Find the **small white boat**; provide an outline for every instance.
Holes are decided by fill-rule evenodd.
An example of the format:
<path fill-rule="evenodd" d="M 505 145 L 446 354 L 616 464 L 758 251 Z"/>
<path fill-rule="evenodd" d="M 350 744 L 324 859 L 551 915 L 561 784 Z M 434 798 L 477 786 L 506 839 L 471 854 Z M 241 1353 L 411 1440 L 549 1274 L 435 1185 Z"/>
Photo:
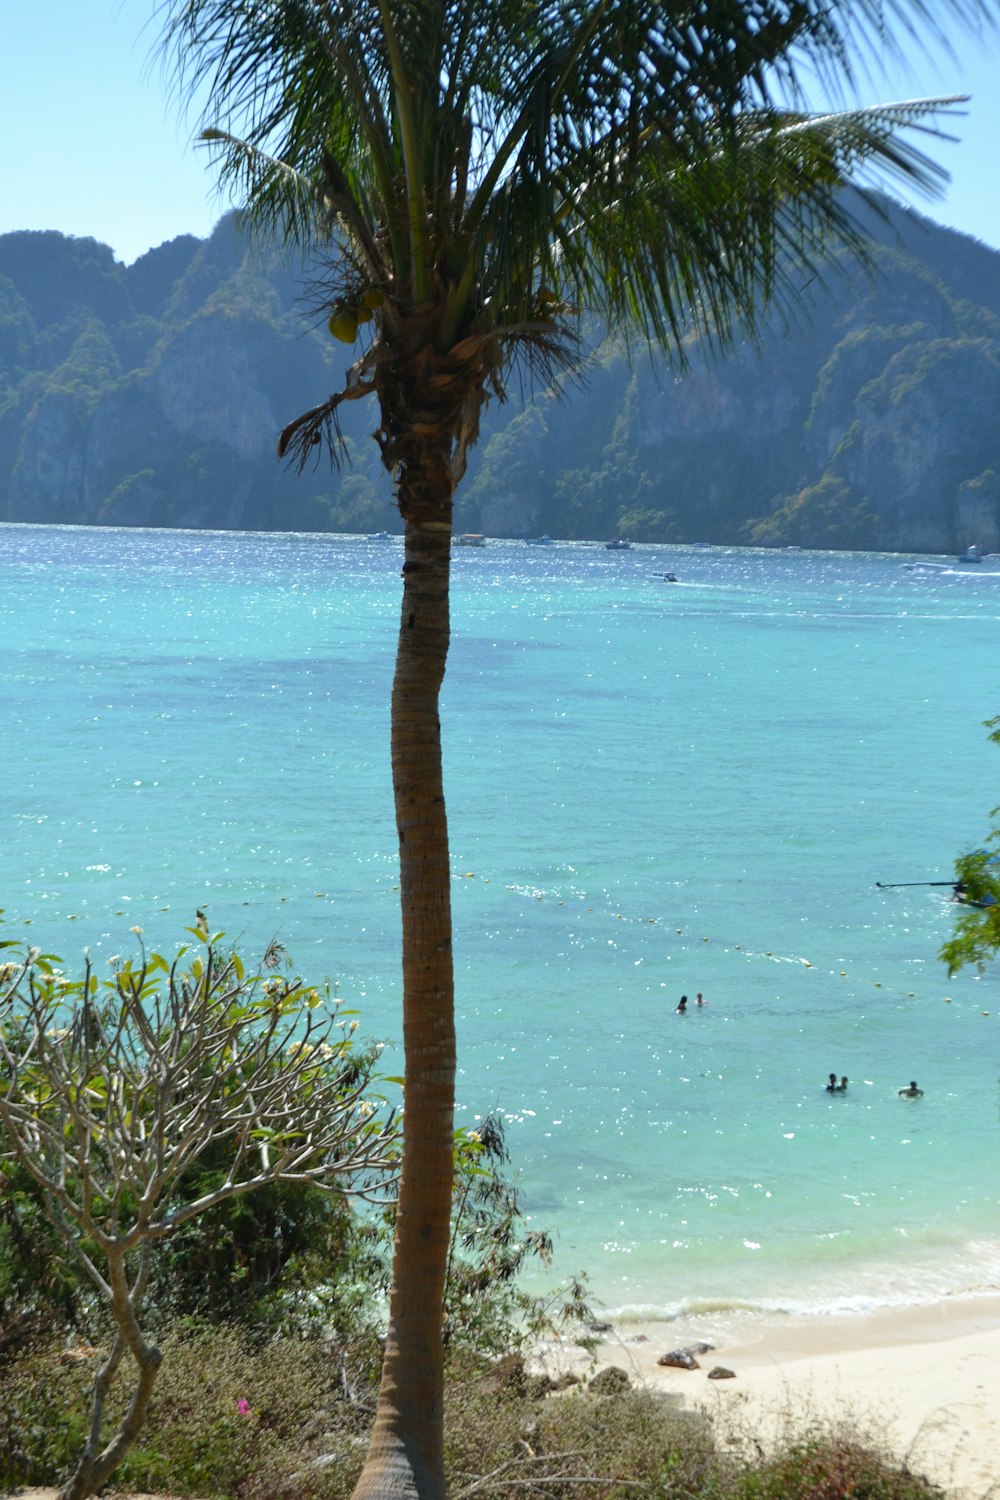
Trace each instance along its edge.
<path fill-rule="evenodd" d="M 984 554 L 981 548 L 977 544 L 973 544 L 968 547 L 964 553 L 958 556 L 957 561 L 961 564 L 980 564 L 984 559 Z"/>
<path fill-rule="evenodd" d="M 465 547 L 484 547 L 486 544 L 486 538 L 484 534 L 464 533 L 457 538 L 457 545 Z"/>
<path fill-rule="evenodd" d="M 525 544 L 531 546 L 550 546 L 554 545 L 552 538 L 547 533 L 537 538 L 525 538 Z"/>
<path fill-rule="evenodd" d="M 366 540 L 373 542 L 381 542 L 393 540 L 392 534 L 384 530 L 376 533 L 367 535 Z"/>
<path fill-rule="evenodd" d="M 626 538 L 611 538 L 605 542 L 605 546 L 607 550 L 628 550 L 632 547 L 630 541 Z"/>

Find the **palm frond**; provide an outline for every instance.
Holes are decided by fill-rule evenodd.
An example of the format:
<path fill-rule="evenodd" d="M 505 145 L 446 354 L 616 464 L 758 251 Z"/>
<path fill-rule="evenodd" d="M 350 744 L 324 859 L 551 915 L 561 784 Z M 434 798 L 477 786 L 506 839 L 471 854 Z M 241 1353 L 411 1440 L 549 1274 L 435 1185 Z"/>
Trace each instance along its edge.
<path fill-rule="evenodd" d="M 571 306 L 680 352 L 693 331 L 720 342 L 750 324 L 767 298 L 789 307 L 836 242 L 865 263 L 865 237 L 848 209 L 844 186 L 939 188 L 944 175 L 921 148 L 961 100 L 918 100 L 815 115 L 804 104 L 807 83 L 850 86 L 867 60 L 918 34 L 941 42 L 952 24 L 984 27 L 996 13 L 994 0 L 718 0 L 694 6 L 684 0 L 271 0 L 165 0 L 178 89 L 210 92 L 210 135 L 221 172 L 243 192 L 251 224 L 338 254 L 329 299 L 335 298 L 344 257 L 387 296 L 378 334 L 401 350 L 420 328 L 441 354 L 470 335 L 500 337 L 505 365 L 547 379 L 579 359 Z M 539 311 L 542 293 L 557 298 L 564 337 L 551 338 L 551 308 Z"/>

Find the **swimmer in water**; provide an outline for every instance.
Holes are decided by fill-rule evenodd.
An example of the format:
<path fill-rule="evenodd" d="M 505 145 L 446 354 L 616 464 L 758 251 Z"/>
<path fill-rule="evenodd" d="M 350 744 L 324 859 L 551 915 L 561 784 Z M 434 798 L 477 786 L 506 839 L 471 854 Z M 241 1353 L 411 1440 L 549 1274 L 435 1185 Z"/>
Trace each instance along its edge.
<path fill-rule="evenodd" d="M 831 1073 L 829 1076 L 829 1081 L 826 1087 L 826 1092 L 836 1092 L 838 1087 L 837 1081 L 837 1077 L 835 1073 Z"/>
<path fill-rule="evenodd" d="M 916 1098 L 923 1097 L 923 1090 L 919 1088 L 917 1083 L 914 1079 L 906 1088 L 901 1088 L 898 1092 L 899 1097 L 910 1098 Z"/>
<path fill-rule="evenodd" d="M 685 1014 L 687 1010 L 688 999 L 686 995 L 683 994 L 676 1008 L 676 1013 Z"/>
<path fill-rule="evenodd" d="M 840 1082 L 836 1087 L 836 1091 L 841 1092 L 846 1092 L 848 1089 L 848 1079 L 846 1076 L 842 1076 Z"/>

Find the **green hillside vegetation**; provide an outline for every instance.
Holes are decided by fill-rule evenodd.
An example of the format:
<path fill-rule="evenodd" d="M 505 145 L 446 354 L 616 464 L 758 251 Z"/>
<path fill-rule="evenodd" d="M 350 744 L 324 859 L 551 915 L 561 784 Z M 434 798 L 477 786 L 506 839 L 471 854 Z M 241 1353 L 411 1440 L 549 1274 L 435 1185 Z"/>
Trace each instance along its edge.
<path fill-rule="evenodd" d="M 805 289 L 797 326 L 771 327 L 760 342 L 712 364 L 695 354 L 680 377 L 659 360 L 631 371 L 623 351 L 595 331 L 585 387 L 566 401 L 544 390 L 490 409 L 457 506 L 455 528 L 494 535 L 586 539 L 624 533 L 637 541 L 865 548 L 912 551 L 1000 550 L 1000 254 L 888 203 L 869 225 L 879 244 L 872 278 L 852 268 Z M 309 305 L 310 270 L 248 249 L 231 219 L 224 219 L 206 242 L 182 235 L 125 266 L 97 241 L 31 231 L 0 236 L 0 521 L 364 532 L 401 529 L 370 433 L 375 415 L 360 403 L 344 409 L 350 463 L 338 472 L 323 462 L 296 478 L 272 456 L 281 425 L 341 380 L 346 351 L 327 335 L 320 311 Z"/>

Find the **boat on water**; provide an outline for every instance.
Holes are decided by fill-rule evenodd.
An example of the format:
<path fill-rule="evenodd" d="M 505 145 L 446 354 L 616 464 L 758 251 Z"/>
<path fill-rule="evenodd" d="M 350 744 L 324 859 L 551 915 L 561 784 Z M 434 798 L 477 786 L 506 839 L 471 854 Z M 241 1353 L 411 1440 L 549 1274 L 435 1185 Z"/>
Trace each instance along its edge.
<path fill-rule="evenodd" d="M 526 545 L 533 546 L 550 546 L 554 545 L 553 540 L 547 533 L 539 537 L 524 539 Z"/>
<path fill-rule="evenodd" d="M 604 543 L 607 550 L 629 550 L 631 547 L 631 542 L 626 538 L 611 538 Z"/>
<path fill-rule="evenodd" d="M 456 545 L 464 547 L 485 547 L 486 543 L 486 538 L 484 534 L 468 533 L 463 533 L 456 539 Z"/>
<path fill-rule="evenodd" d="M 366 540 L 373 542 L 383 542 L 393 540 L 393 534 L 384 530 L 379 532 L 367 535 Z"/>
<path fill-rule="evenodd" d="M 976 544 L 971 544 L 964 553 L 960 554 L 956 560 L 961 564 L 980 564 L 984 559 L 983 549 Z"/>

